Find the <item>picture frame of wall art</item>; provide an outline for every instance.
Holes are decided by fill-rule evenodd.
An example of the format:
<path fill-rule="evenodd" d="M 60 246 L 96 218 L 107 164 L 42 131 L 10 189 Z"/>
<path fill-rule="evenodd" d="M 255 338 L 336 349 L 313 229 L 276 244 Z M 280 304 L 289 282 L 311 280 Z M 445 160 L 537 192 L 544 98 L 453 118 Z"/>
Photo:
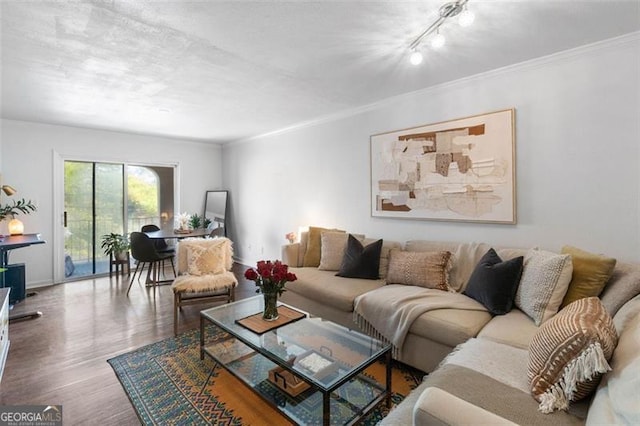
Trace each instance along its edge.
<path fill-rule="evenodd" d="M 516 224 L 515 121 L 515 109 L 509 109 L 374 135 L 370 139 L 371 185 L 371 216 L 378 217 L 511 224 Z"/>

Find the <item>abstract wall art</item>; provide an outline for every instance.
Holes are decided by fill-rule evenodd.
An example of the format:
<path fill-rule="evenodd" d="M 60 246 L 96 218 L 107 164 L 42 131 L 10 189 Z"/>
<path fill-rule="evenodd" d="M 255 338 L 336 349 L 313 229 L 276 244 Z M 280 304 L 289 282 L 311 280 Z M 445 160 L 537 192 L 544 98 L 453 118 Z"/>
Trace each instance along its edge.
<path fill-rule="evenodd" d="M 516 224 L 515 139 L 514 109 L 499 111 L 371 136 L 371 216 L 382 217 Z"/>

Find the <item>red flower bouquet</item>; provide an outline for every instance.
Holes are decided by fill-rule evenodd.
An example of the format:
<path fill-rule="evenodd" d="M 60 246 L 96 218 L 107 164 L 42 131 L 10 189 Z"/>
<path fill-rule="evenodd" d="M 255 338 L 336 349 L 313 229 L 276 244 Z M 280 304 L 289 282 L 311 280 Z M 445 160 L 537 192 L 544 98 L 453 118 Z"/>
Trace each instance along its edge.
<path fill-rule="evenodd" d="M 258 261 L 256 269 L 252 268 L 247 269 L 244 274 L 245 278 L 255 282 L 256 287 L 256 293 L 263 293 L 264 299 L 264 309 L 262 318 L 267 321 L 273 321 L 278 319 L 277 301 L 277 297 L 285 291 L 285 283 L 297 280 L 296 275 L 288 271 L 288 266 L 277 259 L 276 261 Z"/>
<path fill-rule="evenodd" d="M 288 266 L 277 259 L 275 262 L 262 260 L 257 263 L 257 268 L 250 268 L 246 270 L 244 275 L 246 279 L 254 281 L 256 286 L 256 293 L 271 293 L 276 292 L 280 296 L 285 290 L 285 283 L 297 280 L 296 275 L 288 271 Z"/>

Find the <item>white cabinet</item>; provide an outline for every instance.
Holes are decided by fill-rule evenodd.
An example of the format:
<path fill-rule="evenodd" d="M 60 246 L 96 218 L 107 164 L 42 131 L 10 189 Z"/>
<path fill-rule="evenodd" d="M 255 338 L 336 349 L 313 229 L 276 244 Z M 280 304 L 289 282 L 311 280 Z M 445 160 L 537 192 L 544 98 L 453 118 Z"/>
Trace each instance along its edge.
<path fill-rule="evenodd" d="M 9 339 L 9 296 L 10 288 L 0 288 L 0 303 L 2 303 L 0 313 L 0 381 L 1 381 L 3 372 L 9 349 L 10 342 Z"/>

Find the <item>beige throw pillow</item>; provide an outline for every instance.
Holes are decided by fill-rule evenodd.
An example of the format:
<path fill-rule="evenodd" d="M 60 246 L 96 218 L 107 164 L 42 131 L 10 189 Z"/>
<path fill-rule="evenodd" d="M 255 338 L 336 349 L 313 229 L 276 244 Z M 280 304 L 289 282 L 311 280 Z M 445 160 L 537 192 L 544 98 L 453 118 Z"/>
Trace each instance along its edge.
<path fill-rule="evenodd" d="M 447 251 L 429 252 L 410 252 L 393 249 L 390 252 L 387 279 L 387 284 L 400 284 L 418 286 L 446 291 L 449 291 L 449 272 L 451 268 L 451 252 Z"/>
<path fill-rule="evenodd" d="M 602 373 L 610 370 L 608 362 L 612 355 L 617 343 L 617 335 L 613 320 L 597 297 L 578 299 L 566 307 L 551 319 L 543 324 L 534 336 L 529 346 L 528 377 L 532 394 L 540 404 L 539 409 L 544 413 L 549 413 L 557 409 L 567 409 L 570 401 L 576 401 L 585 397 L 597 387 Z"/>
<path fill-rule="evenodd" d="M 326 231 L 321 233 L 321 257 L 318 269 L 332 271 L 339 271 L 340 269 L 347 245 L 348 238 L 348 234 L 344 232 Z M 364 235 L 351 234 L 361 243 L 364 239 Z"/>
<path fill-rule="evenodd" d="M 219 274 L 225 272 L 225 265 L 222 247 L 221 245 L 205 247 L 194 245 L 187 247 L 187 252 L 188 274 L 198 276 L 210 274 Z"/>
<path fill-rule="evenodd" d="M 524 259 L 524 267 L 519 287 L 515 299 L 515 305 L 528 315 L 539 326 L 557 313 L 568 287 L 572 274 L 572 264 L 570 255 L 562 255 L 542 250 L 530 249 Z"/>
<path fill-rule="evenodd" d="M 317 227 L 309 227 L 307 243 L 307 247 L 305 252 L 303 264 L 304 267 L 318 267 L 320 263 L 321 255 L 321 236 L 322 232 L 330 231 L 335 232 L 344 232 L 346 231 L 335 229 L 329 229 Z"/>

